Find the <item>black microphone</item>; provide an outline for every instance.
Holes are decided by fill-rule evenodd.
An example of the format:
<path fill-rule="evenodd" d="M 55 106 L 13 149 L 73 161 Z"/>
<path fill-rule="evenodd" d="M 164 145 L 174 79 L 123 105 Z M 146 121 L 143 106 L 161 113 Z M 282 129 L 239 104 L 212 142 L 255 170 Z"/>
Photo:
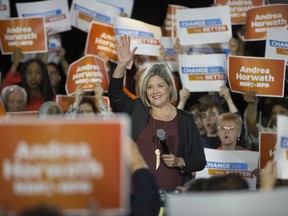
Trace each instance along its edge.
<path fill-rule="evenodd" d="M 158 129 L 157 132 L 157 137 L 160 141 L 161 146 L 164 154 L 170 154 L 170 153 L 166 140 L 165 135 L 165 131 L 162 129 Z"/>

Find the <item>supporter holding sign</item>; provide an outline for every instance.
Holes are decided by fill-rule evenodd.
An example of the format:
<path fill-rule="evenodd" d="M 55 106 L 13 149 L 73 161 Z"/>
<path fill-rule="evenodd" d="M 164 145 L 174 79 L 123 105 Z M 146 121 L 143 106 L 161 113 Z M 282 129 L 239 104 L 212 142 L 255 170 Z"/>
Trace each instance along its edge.
<path fill-rule="evenodd" d="M 287 63 L 288 61 L 288 30 L 280 29 L 267 29 L 266 47 L 265 52 L 265 57 L 270 58 L 282 58 L 286 60 Z"/>
<path fill-rule="evenodd" d="M 47 29 L 49 29 L 49 34 L 55 34 L 53 33 L 63 32 L 71 29 L 70 18 L 69 19 L 68 6 L 68 1 L 66 0 L 50 0 L 46 1 L 33 2 L 25 3 L 17 3 L 16 5 L 18 16 L 21 17 L 25 18 L 32 17 L 44 17 Z"/>
<path fill-rule="evenodd" d="M 226 72 L 226 54 L 210 54 L 208 55 L 178 55 L 179 72 L 181 80 L 183 87 L 188 89 L 192 92 L 199 91 L 197 92 L 214 91 L 219 91 L 220 87 L 225 84 Z M 207 56 L 209 56 L 209 61 L 207 61 Z"/>
<path fill-rule="evenodd" d="M 285 60 L 279 59 L 270 59 L 262 58 L 250 57 L 228 56 L 228 78 L 231 89 L 231 91 L 241 93 L 246 93 L 250 91 L 256 92 L 257 96 L 264 96 L 283 97 L 284 93 L 285 73 Z"/>
<path fill-rule="evenodd" d="M 101 83 L 102 88 L 107 91 L 108 89 L 108 82 L 109 82 L 107 73 L 104 61 L 98 57 L 97 56 L 87 55 L 74 62 L 69 66 L 66 83 L 66 90 L 67 94 L 71 94 L 75 92 L 76 90 L 76 86 L 81 84 L 84 91 L 93 91 L 96 83 Z"/>
<path fill-rule="evenodd" d="M 70 8 L 70 17 L 72 26 L 73 26 L 85 32 L 88 32 L 90 24 L 90 22 L 94 21 L 111 24 L 113 23 L 113 17 L 115 17 L 120 16 L 121 12 L 121 10 L 120 9 L 115 7 L 98 1 L 84 0 L 73 0 L 72 4 Z"/>
<path fill-rule="evenodd" d="M 4 19 L 0 20 L 0 28 L 1 46 L 2 54 L 12 54 L 15 48 L 21 48 L 23 53 L 36 53 L 47 52 L 47 47 L 46 30 L 44 24 L 44 18 L 39 17 L 37 18 L 18 18 Z"/>
<path fill-rule="evenodd" d="M 96 22 L 92 21 L 90 25 L 90 28 L 86 42 L 85 51 L 85 55 L 89 54 L 92 55 L 98 55 L 100 58 L 102 54 L 105 54 L 109 59 L 110 60 L 114 62 L 117 62 L 116 43 L 114 28 L 113 26 L 108 24 Z"/>
<path fill-rule="evenodd" d="M 265 1 L 263 0 L 214 0 L 214 4 L 218 6 L 221 5 L 229 5 L 230 10 L 231 22 L 233 25 L 244 24 L 245 24 L 246 14 L 246 12 L 250 9 L 254 7 L 261 6 L 265 4 Z"/>
<path fill-rule="evenodd" d="M 283 27 L 288 24 L 288 5 L 286 4 L 277 4 L 275 5 L 271 5 L 253 8 L 247 11 L 245 27 L 244 40 L 250 41 L 261 40 L 265 40 L 266 38 L 266 32 L 268 28 L 279 28 Z"/>
<path fill-rule="evenodd" d="M 114 25 L 115 33 L 117 38 L 121 36 L 129 36 L 131 39 L 131 49 L 132 49 L 137 46 L 138 47 L 135 54 L 141 55 L 160 56 L 160 46 L 162 34 L 161 29 L 160 27 L 152 25 L 133 19 L 121 17 L 116 17 L 114 20 Z"/>
<path fill-rule="evenodd" d="M 215 43 L 228 43 L 230 38 L 232 37 L 231 25 L 231 21 L 230 14 L 228 6 L 220 6 L 218 7 L 201 8 L 193 9 L 182 9 L 176 11 L 176 22 L 177 36 L 181 40 L 181 45 L 186 46 L 184 45 Z"/>

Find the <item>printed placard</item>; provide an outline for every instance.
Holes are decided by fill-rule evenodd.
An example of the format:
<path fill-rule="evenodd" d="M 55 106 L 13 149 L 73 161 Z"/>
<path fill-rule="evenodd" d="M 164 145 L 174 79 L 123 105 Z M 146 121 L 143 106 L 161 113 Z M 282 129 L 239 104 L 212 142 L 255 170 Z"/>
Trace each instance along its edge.
<path fill-rule="evenodd" d="M 56 95 L 56 103 L 60 105 L 62 109 L 62 110 L 65 114 L 68 110 L 69 108 L 69 106 L 73 104 L 75 100 L 75 95 L 70 96 L 66 95 Z M 97 111 L 99 111 L 98 109 L 97 102 L 96 98 L 93 96 L 83 96 L 83 98 L 90 98 L 94 103 L 97 109 Z M 110 106 L 110 102 L 109 97 L 105 96 L 102 96 L 103 102 L 107 105 L 108 109 Z"/>
<path fill-rule="evenodd" d="M 272 59 L 251 57 L 229 56 L 228 59 L 228 80 L 230 85 L 231 91 L 240 93 L 244 94 L 250 91 L 255 91 L 257 96 L 262 96 L 283 97 L 284 93 L 285 71 L 286 64 L 284 59 Z"/>
<path fill-rule="evenodd" d="M 21 48 L 23 53 L 36 53 L 47 52 L 47 46 L 46 31 L 43 17 L 39 17 L 37 18 L 18 18 L 4 19 L 0 20 L 0 28 L 1 46 L 2 54 L 13 54 L 13 52 L 16 47 Z"/>
<path fill-rule="evenodd" d="M 109 78 L 108 77 L 107 70 L 105 65 L 104 60 L 96 56 L 88 55 L 87 55 L 74 62 L 70 65 L 68 70 L 65 88 L 66 88 L 66 92 L 68 95 L 73 94 L 76 90 L 77 85 L 81 85 L 83 90 L 86 91 L 93 91 L 96 83 L 100 83 L 104 91 L 108 91 Z"/>
<path fill-rule="evenodd" d="M 179 69 L 178 69 L 180 77 L 183 87 L 187 88 L 191 92 L 215 91 L 219 91 L 221 86 L 225 84 L 226 76 L 226 54 L 210 54 L 208 55 L 178 55 L 178 59 Z M 209 61 L 206 61 L 208 57 Z"/>
<path fill-rule="evenodd" d="M 10 1 L 8 0 L 1 0 L 0 3 L 0 19 L 10 18 L 11 14 L 10 16 Z"/>
<path fill-rule="evenodd" d="M 44 17 L 47 29 L 49 30 L 48 33 L 51 34 L 67 31 L 71 29 L 70 19 L 69 15 L 68 2 L 67 0 L 51 0 L 47 1 L 32 2 L 20 3 L 16 3 L 17 13 L 18 13 L 18 17 L 28 18 L 29 17 Z"/>
<path fill-rule="evenodd" d="M 254 7 L 260 6 L 264 5 L 265 1 L 263 0 L 214 0 L 214 4 L 218 6 L 223 5 L 229 5 L 230 10 L 231 22 L 233 25 L 244 24 L 245 24 L 246 16 L 246 12 L 250 9 Z"/>
<path fill-rule="evenodd" d="M 277 163 L 277 178 L 282 179 L 288 179 L 288 136 L 287 129 L 288 121 L 288 117 L 283 115 L 277 115 L 277 139 L 276 152 L 275 159 Z"/>
<path fill-rule="evenodd" d="M 232 36 L 231 25 L 230 11 L 228 6 L 221 6 L 217 7 L 213 7 L 190 9 L 182 9 L 176 11 L 176 20 L 177 36 L 180 40 L 181 45 L 205 44 L 214 43 L 228 43 Z"/>
<path fill-rule="evenodd" d="M 204 148 L 207 164 L 203 170 L 196 173 L 196 178 L 202 178 L 202 177 L 206 178 L 211 176 L 220 175 L 226 175 L 230 173 L 234 173 L 239 175 L 246 179 L 250 187 L 250 190 L 256 190 L 256 181 L 257 179 L 253 173 L 258 167 L 259 152 L 249 151 L 240 151 L 228 150 L 230 151 L 213 149 Z"/>
<path fill-rule="evenodd" d="M 96 55 L 100 57 L 104 54 L 106 56 L 113 62 L 117 62 L 116 41 L 114 29 L 113 25 L 109 25 L 107 24 L 95 22 L 91 22 L 90 28 L 86 42 L 85 51 L 85 55 L 89 54 L 92 55 Z"/>
<path fill-rule="evenodd" d="M 129 185 L 129 174 L 125 161 L 127 157 L 128 147 L 126 141 L 130 125 L 127 117 L 119 116 L 112 119 L 95 118 L 91 119 L 78 119 L 74 121 L 68 121 L 62 118 L 54 119 L 47 119 L 43 122 L 35 118 L 16 119 L 18 121 L 0 122 L 1 145 L 0 160 L 0 183 L 1 187 L 0 202 L 2 208 L 10 212 L 17 212 L 28 206 L 43 203 L 56 206 L 61 210 L 77 213 L 89 211 L 88 201 L 95 200 L 104 211 L 105 215 L 124 215 L 129 205 L 128 191 Z"/>
<path fill-rule="evenodd" d="M 288 30 L 282 29 L 267 29 L 266 47 L 265 52 L 265 57 L 270 58 L 281 58 L 286 60 L 287 63 L 288 61 Z"/>
<path fill-rule="evenodd" d="M 176 21 L 175 17 L 176 13 L 176 10 L 181 9 L 187 9 L 187 7 L 179 5 L 177 5 L 169 4 L 168 7 L 166 17 L 164 23 L 164 25 L 162 29 L 163 36 L 172 37 L 176 37 Z"/>
<path fill-rule="evenodd" d="M 288 24 L 288 4 L 274 4 L 276 5 L 272 5 L 262 6 L 250 9 L 247 12 L 246 19 L 244 36 L 244 40 L 249 41 L 261 40 L 265 40 L 266 38 L 266 32 L 268 28 L 281 28 Z"/>
<path fill-rule="evenodd" d="M 134 1 L 135 0 L 120 0 L 122 1 L 116 0 L 98 0 L 98 1 L 103 3 L 106 4 L 111 5 L 120 9 L 121 13 L 121 16 L 126 17 L 131 17 Z"/>
<path fill-rule="evenodd" d="M 121 12 L 121 9 L 115 7 L 107 4 L 102 3 L 98 1 L 84 0 L 73 0 L 72 4 L 70 8 L 70 13 L 71 25 L 85 32 L 89 32 L 90 23 L 93 21 L 106 23 L 111 24 L 113 23 L 113 17 L 115 17 L 120 16 Z"/>
<path fill-rule="evenodd" d="M 260 132 L 259 135 L 259 150 L 260 156 L 259 161 L 260 165 L 260 169 L 263 169 L 268 161 L 273 160 L 275 154 L 275 150 L 277 139 L 277 135 L 276 133 L 272 133 Z"/>
<path fill-rule="evenodd" d="M 138 47 L 135 54 L 143 55 L 158 56 L 160 55 L 160 43 L 162 35 L 161 28 L 157 26 L 149 24 L 148 24 L 144 22 L 129 18 L 121 17 L 115 17 L 114 20 L 114 28 L 116 36 L 116 39 L 121 36 L 130 36 L 131 40 L 131 45 L 130 47 L 131 51 L 134 47 Z"/>

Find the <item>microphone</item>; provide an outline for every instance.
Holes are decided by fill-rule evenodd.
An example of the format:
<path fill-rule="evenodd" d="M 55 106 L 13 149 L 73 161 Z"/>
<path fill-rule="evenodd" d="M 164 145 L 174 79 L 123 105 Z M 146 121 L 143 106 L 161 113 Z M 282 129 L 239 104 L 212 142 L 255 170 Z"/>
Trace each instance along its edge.
<path fill-rule="evenodd" d="M 161 146 L 164 154 L 170 154 L 170 153 L 166 140 L 165 135 L 165 131 L 162 129 L 158 129 L 157 132 L 157 137 L 160 141 Z"/>

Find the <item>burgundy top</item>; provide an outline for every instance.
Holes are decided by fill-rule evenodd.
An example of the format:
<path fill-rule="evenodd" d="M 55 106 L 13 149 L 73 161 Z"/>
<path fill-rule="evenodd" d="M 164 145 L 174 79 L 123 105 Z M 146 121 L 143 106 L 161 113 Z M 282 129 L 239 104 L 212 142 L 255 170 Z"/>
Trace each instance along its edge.
<path fill-rule="evenodd" d="M 182 177 L 178 174 L 176 169 L 167 167 L 161 158 L 160 163 L 159 169 L 155 170 L 156 166 L 156 158 L 155 151 L 157 145 L 163 155 L 162 151 L 161 146 L 156 135 L 156 131 L 161 128 L 165 131 L 166 137 L 166 141 L 170 152 L 175 155 L 177 154 L 178 146 L 178 137 L 177 120 L 177 116 L 172 120 L 167 122 L 159 120 L 154 120 L 155 124 L 155 128 L 154 128 L 152 116 L 150 114 L 149 118 L 148 123 L 144 130 L 140 134 L 137 139 L 137 143 L 140 151 L 144 158 L 149 168 L 156 178 L 158 185 L 160 189 L 166 189 L 164 190 L 174 189 L 181 184 Z"/>

